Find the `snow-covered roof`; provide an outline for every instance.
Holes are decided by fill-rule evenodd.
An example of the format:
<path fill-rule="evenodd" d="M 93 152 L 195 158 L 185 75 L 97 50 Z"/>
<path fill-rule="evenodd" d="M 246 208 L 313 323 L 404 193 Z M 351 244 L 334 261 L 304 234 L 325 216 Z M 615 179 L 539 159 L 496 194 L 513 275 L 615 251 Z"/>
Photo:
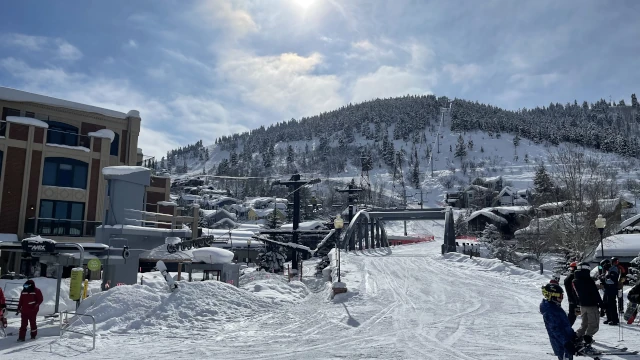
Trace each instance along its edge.
<path fill-rule="evenodd" d="M 637 256 L 640 252 L 640 234 L 617 234 L 603 239 L 604 253 L 607 257 Z M 594 252 L 597 257 L 602 257 L 601 247 L 599 245 Z"/>
<path fill-rule="evenodd" d="M 489 191 L 489 189 L 485 187 L 478 185 L 469 185 L 465 187 L 464 191 L 468 191 L 473 190 L 478 191 L 485 192 Z"/>
<path fill-rule="evenodd" d="M 13 116 L 7 116 L 6 119 L 7 122 L 21 124 L 29 126 L 33 126 L 43 128 L 48 128 L 48 124 L 46 122 L 36 119 L 27 117 Z"/>
<path fill-rule="evenodd" d="M 539 206 L 538 209 L 543 210 L 549 210 L 562 208 L 570 203 L 570 201 L 561 201 L 563 202 L 558 202 L 546 203 Z"/>
<path fill-rule="evenodd" d="M 228 228 L 236 228 L 238 224 L 229 218 L 224 218 L 209 226 L 211 226 L 213 229 L 223 227 Z"/>
<path fill-rule="evenodd" d="M 533 234 L 537 234 L 539 230 L 541 234 L 553 229 L 563 229 L 570 228 L 572 223 L 572 214 L 560 214 L 542 218 L 535 218 L 531 220 L 530 224 L 526 227 L 522 229 L 515 231 L 514 235 L 518 236 L 522 235 Z M 579 213 L 577 220 L 579 224 L 582 220 L 582 217 Z"/>
<path fill-rule="evenodd" d="M 62 148 L 73 150 L 78 150 L 86 152 L 90 152 L 90 149 L 87 148 L 82 146 L 72 146 L 61 144 L 49 143 L 45 144 L 48 146 Z"/>
<path fill-rule="evenodd" d="M 640 221 L 640 214 L 638 214 L 634 216 L 621 222 L 619 226 L 620 231 L 621 230 L 633 225 L 636 225 L 637 222 Z"/>
<path fill-rule="evenodd" d="M 516 190 L 511 187 L 507 186 L 505 186 L 500 192 L 498 196 L 502 197 L 505 193 L 506 194 L 513 196 L 512 195 L 516 194 Z"/>
<path fill-rule="evenodd" d="M 206 218 L 212 217 L 221 214 L 226 217 L 232 219 L 236 219 L 236 215 L 231 213 L 230 213 L 224 209 L 219 209 L 215 210 L 201 210 L 203 213 L 203 217 Z"/>
<path fill-rule="evenodd" d="M 143 154 L 143 150 L 141 148 L 137 148 L 137 154 L 143 155 L 141 154 Z"/>
<path fill-rule="evenodd" d="M 138 110 L 130 110 L 129 112 L 128 110 L 127 116 L 131 117 L 135 117 L 140 118 L 140 114 Z"/>
<path fill-rule="evenodd" d="M 306 221 L 308 222 L 303 222 L 299 223 L 299 225 L 298 229 L 301 230 L 315 230 L 324 228 L 324 226 L 321 222 L 317 221 Z M 293 229 L 293 224 L 285 224 L 281 226 L 281 229 Z"/>
<path fill-rule="evenodd" d="M 155 248 L 141 253 L 140 255 L 140 259 L 158 261 L 158 260 L 167 261 L 183 261 L 188 262 L 193 260 L 193 256 L 189 250 L 183 251 L 177 251 L 174 253 L 169 253 L 167 250 L 167 244 L 163 244 Z"/>
<path fill-rule="evenodd" d="M 37 242 L 50 242 L 54 243 L 57 242 L 51 239 L 45 238 L 44 238 L 39 235 L 38 235 L 23 239 L 22 241 Z"/>
<path fill-rule="evenodd" d="M 502 206 L 498 207 L 488 208 L 488 210 L 494 210 L 499 212 L 502 214 L 525 214 L 530 212 L 531 210 L 531 206 Z"/>
<path fill-rule="evenodd" d="M 127 175 L 138 172 L 144 171 L 148 171 L 150 170 L 146 168 L 141 166 L 111 166 L 109 167 L 104 167 L 102 170 L 103 175 Z"/>
<path fill-rule="evenodd" d="M 87 135 L 91 137 L 97 137 L 101 138 L 110 139 L 110 142 L 114 142 L 113 141 L 115 137 L 115 133 L 111 130 L 107 129 L 100 129 L 100 130 L 93 132 L 89 132 Z"/>
<path fill-rule="evenodd" d="M 496 182 L 502 179 L 502 177 L 500 176 L 496 176 L 492 177 L 480 178 L 484 181 L 490 183 Z"/>
<path fill-rule="evenodd" d="M 18 241 L 18 237 L 17 234 L 1 233 L 0 234 L 0 242 L 16 242 Z"/>
<path fill-rule="evenodd" d="M 485 216 L 490 219 L 496 222 L 498 222 L 504 224 L 508 224 L 507 220 L 500 216 L 491 212 L 491 211 L 485 209 L 481 209 L 472 213 L 466 220 L 467 222 L 471 220 L 480 215 Z"/>
<path fill-rule="evenodd" d="M 201 201 L 202 199 L 202 197 L 198 195 L 186 194 L 184 194 L 180 196 L 180 200 L 181 199 L 185 201 Z"/>
<path fill-rule="evenodd" d="M 20 102 L 27 102 L 72 109 L 104 115 L 117 118 L 126 119 L 128 115 L 121 112 L 84 104 L 74 102 L 28 92 L 5 87 L 0 87 L 0 99 L 9 101 Z"/>
<path fill-rule="evenodd" d="M 272 208 L 267 208 L 265 209 L 253 209 L 257 216 L 261 218 L 270 215 L 275 210 Z M 282 213 L 280 210 L 279 212 L 282 214 Z"/>
<path fill-rule="evenodd" d="M 172 201 L 161 201 L 157 203 L 157 204 L 161 206 L 174 206 L 174 207 L 178 206 L 177 203 L 176 203 Z"/>

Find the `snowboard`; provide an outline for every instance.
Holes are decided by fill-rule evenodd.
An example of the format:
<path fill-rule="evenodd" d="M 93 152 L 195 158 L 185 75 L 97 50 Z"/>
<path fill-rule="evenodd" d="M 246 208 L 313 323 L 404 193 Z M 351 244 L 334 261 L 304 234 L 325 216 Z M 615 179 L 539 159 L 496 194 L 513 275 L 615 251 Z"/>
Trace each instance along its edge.
<path fill-rule="evenodd" d="M 632 324 L 634 322 L 637 315 L 638 305 L 638 303 L 635 303 L 629 302 L 626 310 L 624 314 L 624 320 L 626 320 L 628 324 Z"/>
<path fill-rule="evenodd" d="M 161 273 L 167 282 L 169 287 L 169 289 L 172 293 L 176 288 L 177 290 L 178 286 L 171 275 L 168 273 L 167 268 L 163 261 L 158 261 L 156 264 L 156 269 L 161 272 Z"/>

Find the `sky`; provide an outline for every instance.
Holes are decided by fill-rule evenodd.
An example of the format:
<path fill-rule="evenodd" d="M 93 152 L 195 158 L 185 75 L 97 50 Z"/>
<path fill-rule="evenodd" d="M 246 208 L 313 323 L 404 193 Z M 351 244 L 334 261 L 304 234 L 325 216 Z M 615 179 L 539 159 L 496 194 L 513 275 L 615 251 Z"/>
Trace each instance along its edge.
<path fill-rule="evenodd" d="M 640 2 L 633 0 L 605 1 L 439 0 L 166 0 L 56 1 L 24 0 L 3 3 L 3 20 L 0 27 L 0 85 L 121 111 L 140 110 L 143 124 L 138 144 L 147 155 L 163 156 L 167 150 L 202 140 L 211 145 L 216 138 L 291 119 L 318 114 L 350 103 L 409 94 L 430 94 L 468 99 L 512 109 L 587 100 L 593 103 L 601 98 L 630 101 L 631 93 L 640 92 Z"/>

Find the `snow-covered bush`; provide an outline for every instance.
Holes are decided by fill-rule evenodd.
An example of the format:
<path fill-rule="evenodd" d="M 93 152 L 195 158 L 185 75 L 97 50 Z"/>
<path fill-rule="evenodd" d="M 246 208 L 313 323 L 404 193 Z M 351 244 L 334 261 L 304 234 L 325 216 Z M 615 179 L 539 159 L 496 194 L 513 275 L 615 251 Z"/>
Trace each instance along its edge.
<path fill-rule="evenodd" d="M 515 253 L 513 248 L 505 242 L 505 241 L 495 225 L 487 223 L 478 240 L 485 246 L 490 257 L 494 257 L 499 259 L 502 261 L 506 261 L 513 262 L 515 259 Z"/>

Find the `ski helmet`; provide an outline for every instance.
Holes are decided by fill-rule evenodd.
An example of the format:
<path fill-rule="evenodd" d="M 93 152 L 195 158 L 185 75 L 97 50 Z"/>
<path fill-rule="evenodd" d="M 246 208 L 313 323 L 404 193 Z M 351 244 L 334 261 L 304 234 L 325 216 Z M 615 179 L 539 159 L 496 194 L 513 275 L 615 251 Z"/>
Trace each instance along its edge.
<path fill-rule="evenodd" d="M 577 268 L 577 264 L 576 262 L 572 262 L 569 266 L 570 271 L 572 272 L 576 270 Z"/>
<path fill-rule="evenodd" d="M 552 276 L 552 280 L 551 278 L 550 283 L 559 284 L 560 279 L 560 275 L 556 273 L 555 272 Z"/>
<path fill-rule="evenodd" d="M 578 266 L 578 270 L 586 270 L 590 271 L 591 270 L 591 266 L 586 262 L 581 262 Z"/>
<path fill-rule="evenodd" d="M 548 301 L 553 302 L 559 305 L 562 303 L 564 291 L 560 285 L 552 283 L 548 283 L 542 287 L 542 293 L 544 298 Z"/>
<path fill-rule="evenodd" d="M 614 265 L 618 265 L 619 263 L 619 259 L 616 257 L 612 257 L 611 260 L 611 264 Z"/>
<path fill-rule="evenodd" d="M 611 267 L 611 263 L 609 259 L 605 259 L 600 262 L 600 267 L 601 265 L 602 269 L 606 271 L 607 270 Z"/>

